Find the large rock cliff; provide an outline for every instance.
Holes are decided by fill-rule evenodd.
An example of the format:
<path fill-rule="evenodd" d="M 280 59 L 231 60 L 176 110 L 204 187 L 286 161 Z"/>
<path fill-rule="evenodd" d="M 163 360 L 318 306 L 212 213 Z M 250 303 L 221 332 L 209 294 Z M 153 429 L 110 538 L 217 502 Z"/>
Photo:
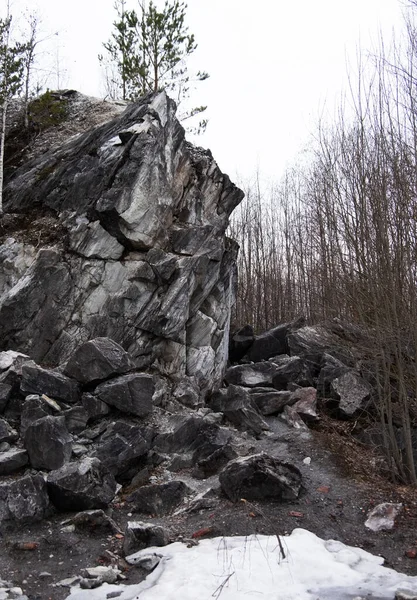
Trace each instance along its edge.
<path fill-rule="evenodd" d="M 244 196 L 219 169 L 210 152 L 193 146 L 185 140 L 183 129 L 175 117 L 175 104 L 162 92 L 142 99 L 111 120 L 85 133 L 76 135 L 25 162 L 10 175 L 5 190 L 5 213 L 1 227 L 0 266 L 0 349 L 24 352 L 37 362 L 52 366 L 62 364 L 80 343 L 101 336 L 109 337 L 123 346 L 136 361 L 137 367 L 152 367 L 178 381 L 189 375 L 203 392 L 220 381 L 226 364 L 230 314 L 234 291 L 236 245 L 225 236 L 230 214 Z"/>

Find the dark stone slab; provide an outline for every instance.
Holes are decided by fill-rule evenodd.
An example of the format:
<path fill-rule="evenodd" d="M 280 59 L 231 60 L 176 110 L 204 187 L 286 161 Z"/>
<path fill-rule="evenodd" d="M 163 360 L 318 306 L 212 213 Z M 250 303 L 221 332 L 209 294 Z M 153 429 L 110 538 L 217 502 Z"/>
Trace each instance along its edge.
<path fill-rule="evenodd" d="M 229 342 L 229 359 L 231 363 L 236 363 L 240 361 L 248 351 L 252 345 L 255 338 L 253 329 L 250 325 L 246 325 L 231 335 Z"/>
<path fill-rule="evenodd" d="M 265 454 L 260 454 L 237 459 L 229 463 L 222 472 L 219 477 L 222 490 L 231 501 L 236 502 L 243 498 L 247 500 L 267 500 L 279 502 L 296 500 L 301 490 L 301 473 L 296 467 Z"/>
<path fill-rule="evenodd" d="M 309 361 L 301 357 L 293 356 L 286 359 L 279 364 L 272 379 L 272 384 L 275 389 L 280 390 L 287 390 L 290 383 L 294 383 L 303 387 L 308 387 L 314 385 L 314 380 Z"/>
<path fill-rule="evenodd" d="M 257 435 L 270 428 L 262 418 L 255 403 L 251 398 L 248 390 L 242 387 L 233 385 L 229 385 L 225 390 L 220 390 L 212 396 L 210 403 L 211 408 L 217 412 L 222 412 L 228 420 L 238 427 L 248 430 Z"/>
<path fill-rule="evenodd" d="M 168 544 L 170 540 L 169 532 L 162 526 L 151 523 L 147 523 L 139 521 L 129 521 L 125 529 L 123 545 L 123 551 L 126 556 L 130 554 L 149 547 L 158 546 L 160 547 Z"/>
<path fill-rule="evenodd" d="M 188 486 L 183 481 L 172 481 L 166 484 L 142 486 L 127 497 L 127 502 L 130 503 L 132 511 L 152 515 L 162 516 L 169 514 L 182 503 L 189 490 Z"/>
<path fill-rule="evenodd" d="M 89 416 L 87 412 L 83 406 L 75 406 L 62 412 L 65 419 L 66 426 L 69 432 L 74 433 L 78 433 L 84 430 L 87 424 Z"/>
<path fill-rule="evenodd" d="M 50 369 L 45 369 L 33 363 L 26 363 L 22 368 L 21 391 L 25 394 L 44 394 L 51 397 L 55 400 L 60 400 L 64 402 L 72 404 L 77 402 L 80 397 L 80 387 L 77 381 L 68 377 L 57 371 Z"/>
<path fill-rule="evenodd" d="M 72 447 L 72 439 L 65 425 L 65 418 L 61 416 L 60 417 L 46 416 L 35 421 L 28 426 L 25 433 L 24 442 L 25 448 L 27 449 L 31 466 L 38 469 L 53 470 L 58 469 L 71 459 Z"/>
<path fill-rule="evenodd" d="M 249 390 L 250 397 L 256 405 L 261 414 L 265 416 L 281 413 L 285 406 L 294 402 L 290 391 L 278 391 L 273 388 L 263 388 L 253 388 Z"/>
<path fill-rule="evenodd" d="M 29 523 L 41 520 L 47 515 L 49 508 L 49 500 L 46 488 L 46 484 L 42 475 L 38 474 L 34 475 L 27 475 L 16 480 L 9 481 L 0 483 L 0 522 L 10 520 L 20 523 Z"/>
<path fill-rule="evenodd" d="M 17 440 L 19 436 L 16 430 L 14 430 L 8 422 L 4 419 L 0 418 L 0 442 L 13 442 Z"/>
<path fill-rule="evenodd" d="M 246 356 L 247 359 L 254 362 L 258 362 L 269 359 L 268 358 L 282 354 L 286 354 L 289 350 L 287 340 L 287 335 L 291 328 L 291 323 L 287 323 L 278 326 L 261 334 L 256 336 Z"/>
<path fill-rule="evenodd" d="M 109 338 L 103 337 L 99 337 L 82 344 L 74 353 L 70 358 L 65 366 L 64 373 L 69 376 L 84 384 L 93 382 L 102 381 L 118 374 L 125 373 L 133 369 L 134 365 L 128 353 L 118 344 Z"/>
<path fill-rule="evenodd" d="M 47 479 L 48 493 L 51 501 L 58 510 L 65 511 L 80 511 L 94 509 L 106 508 L 115 496 L 117 485 L 113 476 L 103 464 L 96 458 L 84 458 L 79 461 L 64 465 L 60 469 L 50 472 Z"/>
<path fill-rule="evenodd" d="M 133 414 L 139 417 L 144 417 L 150 414 L 153 409 L 152 399 L 155 389 L 155 385 L 152 375 L 136 373 L 121 376 L 101 384 L 96 388 L 95 393 L 99 399 L 107 404 L 115 407 L 124 412 Z"/>
<path fill-rule="evenodd" d="M 273 378 L 277 370 L 277 366 L 271 362 L 257 362 L 259 363 L 250 364 L 236 365 L 229 368 L 225 374 L 225 379 L 227 383 L 240 386 L 251 387 L 255 387 L 264 386 L 271 387 Z"/>
<path fill-rule="evenodd" d="M 121 421 L 118 421 L 111 424 L 102 435 L 97 445 L 94 453 L 109 470 L 114 475 L 119 479 L 129 478 L 130 474 L 130 470 L 140 465 L 143 460 L 150 449 L 153 436 L 152 431 L 148 428 L 126 423 Z"/>
<path fill-rule="evenodd" d="M 20 431 L 21 438 L 24 439 L 26 431 L 29 425 L 39 419 L 47 416 L 51 416 L 56 414 L 52 407 L 38 395 L 28 395 L 23 403 L 21 414 Z"/>
<path fill-rule="evenodd" d="M 108 414 L 111 410 L 109 406 L 104 402 L 92 394 L 88 393 L 84 393 L 82 396 L 81 401 L 84 408 L 88 415 L 88 419 L 92 421 L 93 420 L 104 416 Z"/>
<path fill-rule="evenodd" d="M 0 452 L 0 476 L 8 475 L 13 473 L 17 471 L 28 464 L 28 456 L 27 451 L 23 449 L 12 448 L 5 452 Z"/>

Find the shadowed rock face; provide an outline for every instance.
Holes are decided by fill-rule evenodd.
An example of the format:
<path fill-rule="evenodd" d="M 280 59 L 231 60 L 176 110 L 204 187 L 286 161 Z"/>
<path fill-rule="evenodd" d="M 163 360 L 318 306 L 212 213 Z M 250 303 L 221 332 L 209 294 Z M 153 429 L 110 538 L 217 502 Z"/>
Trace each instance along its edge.
<path fill-rule="evenodd" d="M 0 266 L 0 348 L 18 350 L 28 354 L 37 362 L 55 366 L 62 363 L 80 343 L 96 337 L 110 337 L 130 353 L 141 368 L 153 364 L 163 374 L 176 377 L 194 376 L 201 389 L 206 390 L 221 379 L 226 361 L 230 313 L 234 290 L 236 245 L 225 237 L 230 214 L 244 196 L 218 168 L 209 151 L 191 146 L 184 138 L 184 131 L 175 117 L 175 104 L 162 92 L 129 106 L 120 116 L 33 159 L 17 169 L 7 183 L 5 194 L 6 220 L 13 213 L 23 213 L 29 217 L 26 231 L 9 229 L 0 251 L 3 260 Z M 33 234 L 37 227 L 38 243 L 33 244 Z"/>

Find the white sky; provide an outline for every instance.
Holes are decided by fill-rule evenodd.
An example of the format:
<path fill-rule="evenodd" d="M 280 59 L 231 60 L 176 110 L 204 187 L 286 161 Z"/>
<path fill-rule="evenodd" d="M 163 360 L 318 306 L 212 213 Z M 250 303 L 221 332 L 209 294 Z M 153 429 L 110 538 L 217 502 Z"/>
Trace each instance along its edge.
<path fill-rule="evenodd" d="M 197 140 L 198 144 L 211 149 L 221 169 L 233 176 L 237 173 L 245 177 L 253 174 L 258 167 L 265 176 L 277 179 L 307 140 L 324 107 L 331 112 L 346 80 L 347 63 L 355 64 L 358 45 L 368 49 L 375 45 L 380 30 L 388 41 L 394 27 L 399 27 L 404 6 L 400 0 L 350 0 L 346 2 L 325 0 L 188 0 L 187 22 L 199 45 L 192 62 L 196 69 L 210 72 L 210 79 L 200 84 L 195 97 L 195 105 L 207 104 L 210 121 L 206 133 Z M 43 48 L 53 63 L 60 62 L 61 87 L 70 87 L 90 95 L 103 96 L 103 86 L 97 56 L 102 50 L 101 44 L 109 38 L 115 14 L 112 0 L 12 0 L 12 10 L 16 22 L 23 7 L 39 8 L 45 33 L 59 31 Z M 50 88 L 56 87 L 56 76 L 52 75 L 48 84 Z"/>
<path fill-rule="evenodd" d="M 358 548 L 349 547 L 337 541 L 324 541 L 304 529 L 295 529 L 291 535 L 281 538 L 287 555 L 284 561 L 280 557 L 276 536 L 220 537 L 200 541 L 198 546 L 190 548 L 179 542 L 160 548 L 149 548 L 136 553 L 141 556 L 155 553 L 162 557 L 160 563 L 144 582 L 130 586 L 104 584 L 101 588 L 84 591 L 74 588 L 66 600 L 105 600 L 111 592 L 120 592 L 119 600 L 207 600 L 211 599 L 230 600 L 343 600 L 367 597 L 391 600 L 399 589 L 417 593 L 417 577 L 407 576 L 381 566 L 383 559 L 372 555 Z"/>

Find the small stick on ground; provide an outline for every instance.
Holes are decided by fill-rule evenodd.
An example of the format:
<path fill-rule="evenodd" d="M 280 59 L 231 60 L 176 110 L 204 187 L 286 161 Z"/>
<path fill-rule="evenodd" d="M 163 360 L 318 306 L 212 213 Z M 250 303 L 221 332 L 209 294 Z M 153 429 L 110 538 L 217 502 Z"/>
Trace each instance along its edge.
<path fill-rule="evenodd" d="M 241 501 L 248 509 L 248 510 L 251 509 L 255 512 L 259 513 L 262 518 L 273 526 L 272 522 L 268 518 L 259 507 L 256 507 L 249 502 L 245 499 L 242 498 Z M 275 533 L 278 543 L 280 551 L 281 554 L 283 559 L 286 559 L 286 555 L 282 542 L 278 533 Z"/>

